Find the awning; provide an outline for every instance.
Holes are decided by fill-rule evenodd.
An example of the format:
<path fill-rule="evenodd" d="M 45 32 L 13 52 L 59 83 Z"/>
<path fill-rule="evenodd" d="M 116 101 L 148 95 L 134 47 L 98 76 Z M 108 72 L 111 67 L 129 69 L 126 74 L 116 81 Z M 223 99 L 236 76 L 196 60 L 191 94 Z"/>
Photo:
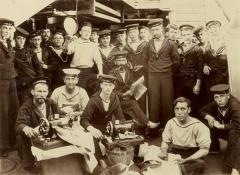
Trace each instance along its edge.
<path fill-rule="evenodd" d="M 157 9 L 165 11 L 169 11 L 172 10 L 172 2 L 174 1 L 170 0 L 121 0 L 130 6 L 135 9 Z"/>
<path fill-rule="evenodd" d="M 6 1 L 1 1 L 0 12 L 0 17 L 3 18 L 7 18 L 12 20 L 15 22 L 15 26 L 17 26 L 28 19 L 32 16 L 37 13 L 41 10 L 47 6 L 51 3 L 55 1 L 56 0 L 4 0 Z"/>

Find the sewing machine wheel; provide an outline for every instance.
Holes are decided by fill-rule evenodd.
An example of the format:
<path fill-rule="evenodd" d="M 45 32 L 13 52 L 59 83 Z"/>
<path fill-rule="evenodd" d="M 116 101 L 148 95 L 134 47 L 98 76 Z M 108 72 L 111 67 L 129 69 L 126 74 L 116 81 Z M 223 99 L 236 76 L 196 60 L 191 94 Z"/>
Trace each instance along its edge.
<path fill-rule="evenodd" d="M 105 132 L 106 136 L 112 136 L 113 134 L 113 125 L 111 121 L 109 121 L 106 127 L 106 134 Z"/>
<path fill-rule="evenodd" d="M 41 135 L 45 135 L 48 134 L 48 133 L 50 129 L 50 125 L 49 121 L 45 118 L 41 118 L 40 121 L 39 132 Z"/>

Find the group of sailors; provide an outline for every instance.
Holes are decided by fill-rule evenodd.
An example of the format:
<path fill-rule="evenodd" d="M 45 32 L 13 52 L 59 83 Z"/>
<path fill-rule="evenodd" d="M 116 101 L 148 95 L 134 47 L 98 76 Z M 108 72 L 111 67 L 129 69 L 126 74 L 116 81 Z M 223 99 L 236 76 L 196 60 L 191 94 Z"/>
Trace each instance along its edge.
<path fill-rule="evenodd" d="M 151 20 L 146 27 L 138 24 L 131 24 L 113 30 L 93 28 L 92 24 L 88 22 L 83 22 L 78 33 L 74 36 L 66 35 L 63 30 L 57 30 L 53 32 L 47 29 L 29 34 L 25 29 L 17 27 L 13 35 L 14 22 L 7 19 L 0 19 L 0 73 L 1 97 L 0 101 L 1 129 L 0 143 L 1 147 L 1 156 L 8 156 L 9 148 L 15 145 L 15 136 L 17 136 L 17 146 L 25 168 L 32 168 L 34 160 L 30 149 L 31 143 L 30 139 L 38 134 L 34 128 L 39 125 L 39 119 L 43 117 L 47 118 L 53 114 L 57 113 L 74 116 L 80 116 L 80 124 L 84 129 L 92 134 L 95 140 L 96 157 L 101 157 L 98 143 L 103 136 L 107 122 L 113 119 L 124 120 L 131 119 L 136 121 L 138 132 L 148 138 L 160 137 L 159 129 L 164 128 L 162 137 L 163 141 L 161 146 L 162 152 L 161 158 L 166 158 L 170 145 L 174 145 L 173 153 L 185 154 L 179 162 L 183 167 L 185 174 L 192 172 L 196 174 L 201 173 L 203 163 L 200 159 L 210 152 L 220 152 L 219 138 L 224 136 L 229 142 L 226 157 L 226 165 L 231 167 L 234 173 L 239 173 L 240 166 L 239 145 L 240 135 L 239 131 L 240 125 L 239 101 L 230 94 L 228 83 L 228 73 L 226 48 L 221 29 L 221 21 L 209 21 L 205 26 L 195 27 L 189 24 L 178 26 L 172 23 L 164 27 L 162 19 Z M 137 101 L 134 97 L 132 91 L 132 84 L 141 77 L 145 77 L 143 83 L 147 88 L 147 92 Z M 115 38 L 114 42 L 111 38 Z M 14 126 L 16 130 L 14 134 Z"/>

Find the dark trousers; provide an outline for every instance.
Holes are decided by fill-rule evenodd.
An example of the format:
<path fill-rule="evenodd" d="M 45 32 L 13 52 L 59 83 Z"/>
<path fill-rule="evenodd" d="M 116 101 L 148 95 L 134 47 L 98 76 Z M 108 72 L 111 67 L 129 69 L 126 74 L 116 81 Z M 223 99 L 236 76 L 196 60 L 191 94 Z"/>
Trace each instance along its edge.
<path fill-rule="evenodd" d="M 32 167 L 34 164 L 34 158 L 31 151 L 31 141 L 27 136 L 20 134 L 16 136 L 17 146 L 18 153 L 22 161 L 22 164 L 24 168 L 27 167 Z"/>
<path fill-rule="evenodd" d="M 172 74 L 168 72 L 168 73 L 149 72 L 148 75 L 148 93 L 149 101 L 148 105 L 149 109 L 149 117 L 150 121 L 155 122 L 160 122 L 160 127 L 164 127 L 168 120 L 173 117 L 173 104 L 174 92 L 173 87 Z"/>
<path fill-rule="evenodd" d="M 182 76 L 180 77 L 175 78 L 175 92 L 176 92 L 175 96 L 176 98 L 180 97 L 184 97 L 188 98 L 191 102 L 191 110 L 192 108 L 191 114 L 195 117 L 196 117 L 198 113 L 199 101 L 199 96 L 193 93 L 193 89 L 196 83 L 197 79 L 193 77 Z"/>
<path fill-rule="evenodd" d="M 148 122 L 148 119 L 146 115 L 142 110 L 137 102 L 137 101 L 131 99 L 129 100 L 120 100 L 121 107 L 123 111 L 124 115 L 126 118 L 127 119 L 129 118 L 133 120 L 137 123 L 137 126 L 142 127 L 146 127 Z"/>
<path fill-rule="evenodd" d="M 95 150 L 95 156 L 97 160 L 98 161 L 102 159 L 103 157 L 102 152 L 99 145 L 100 141 L 100 140 L 95 138 L 94 136 L 93 138 Z"/>
<path fill-rule="evenodd" d="M 186 162 L 180 165 L 181 170 L 183 175 L 198 175 L 203 174 L 204 170 L 205 164 L 204 160 L 200 159 L 195 159 L 197 160 L 191 160 L 193 161 Z M 184 150 L 172 148 L 173 149 L 169 152 L 176 154 L 180 154 L 182 158 L 186 158 L 194 154 L 198 149 L 194 148 L 188 150 Z"/>
<path fill-rule="evenodd" d="M 229 131 L 227 130 L 223 130 L 217 129 L 214 127 L 212 128 L 210 128 L 211 143 L 210 150 L 213 151 L 220 151 L 220 144 L 219 139 L 229 140 L 228 139 Z"/>
<path fill-rule="evenodd" d="M 0 80 L 0 149 L 2 150 L 7 149 L 11 146 L 15 144 L 15 131 L 14 127 L 19 105 L 18 101 L 15 78 L 10 80 Z"/>
<path fill-rule="evenodd" d="M 99 82 L 97 78 L 97 76 L 93 69 L 94 68 L 77 68 L 81 71 L 79 75 L 79 80 L 78 85 L 86 90 L 90 98 L 99 88 Z"/>

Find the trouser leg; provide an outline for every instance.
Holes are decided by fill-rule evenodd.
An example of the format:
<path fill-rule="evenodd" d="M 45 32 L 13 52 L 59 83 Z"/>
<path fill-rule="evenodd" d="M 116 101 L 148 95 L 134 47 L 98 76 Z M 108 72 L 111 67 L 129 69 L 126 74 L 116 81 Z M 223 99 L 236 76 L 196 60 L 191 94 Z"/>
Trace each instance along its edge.
<path fill-rule="evenodd" d="M 1 152 L 7 149 L 8 149 L 9 145 L 9 109 L 9 88 L 10 82 L 7 80 L 0 80 L 0 148 Z"/>
<path fill-rule="evenodd" d="M 10 147 L 15 146 L 16 142 L 15 126 L 15 122 L 17 117 L 19 107 L 19 103 L 17 93 L 16 85 L 15 80 L 11 80 L 9 90 L 9 106 L 8 110 L 9 110 L 8 114 L 9 114 L 8 118 L 9 122 L 9 141 Z"/>
<path fill-rule="evenodd" d="M 34 158 L 31 151 L 31 140 L 25 136 L 20 134 L 16 136 L 17 146 L 18 153 L 20 157 L 22 160 L 22 164 L 24 168 L 32 167 L 34 164 Z"/>
<path fill-rule="evenodd" d="M 160 81 L 157 73 L 148 73 L 148 87 L 149 103 L 148 102 L 149 108 L 149 120 L 155 123 L 156 123 L 160 122 L 161 100 L 160 83 Z"/>
<path fill-rule="evenodd" d="M 172 77 L 168 75 L 166 76 L 162 76 L 160 82 L 161 80 L 161 87 L 160 92 L 161 90 L 161 95 L 160 99 L 161 101 L 161 109 L 160 118 L 161 116 L 160 124 L 161 128 L 164 128 L 168 120 L 172 118 L 174 116 L 173 107 L 174 94 L 173 85 Z"/>
<path fill-rule="evenodd" d="M 182 171 L 182 174 L 185 175 L 198 175 L 203 174 L 205 166 L 205 162 L 201 159 L 196 159 L 198 160 L 194 160 L 184 163 L 180 166 Z"/>

